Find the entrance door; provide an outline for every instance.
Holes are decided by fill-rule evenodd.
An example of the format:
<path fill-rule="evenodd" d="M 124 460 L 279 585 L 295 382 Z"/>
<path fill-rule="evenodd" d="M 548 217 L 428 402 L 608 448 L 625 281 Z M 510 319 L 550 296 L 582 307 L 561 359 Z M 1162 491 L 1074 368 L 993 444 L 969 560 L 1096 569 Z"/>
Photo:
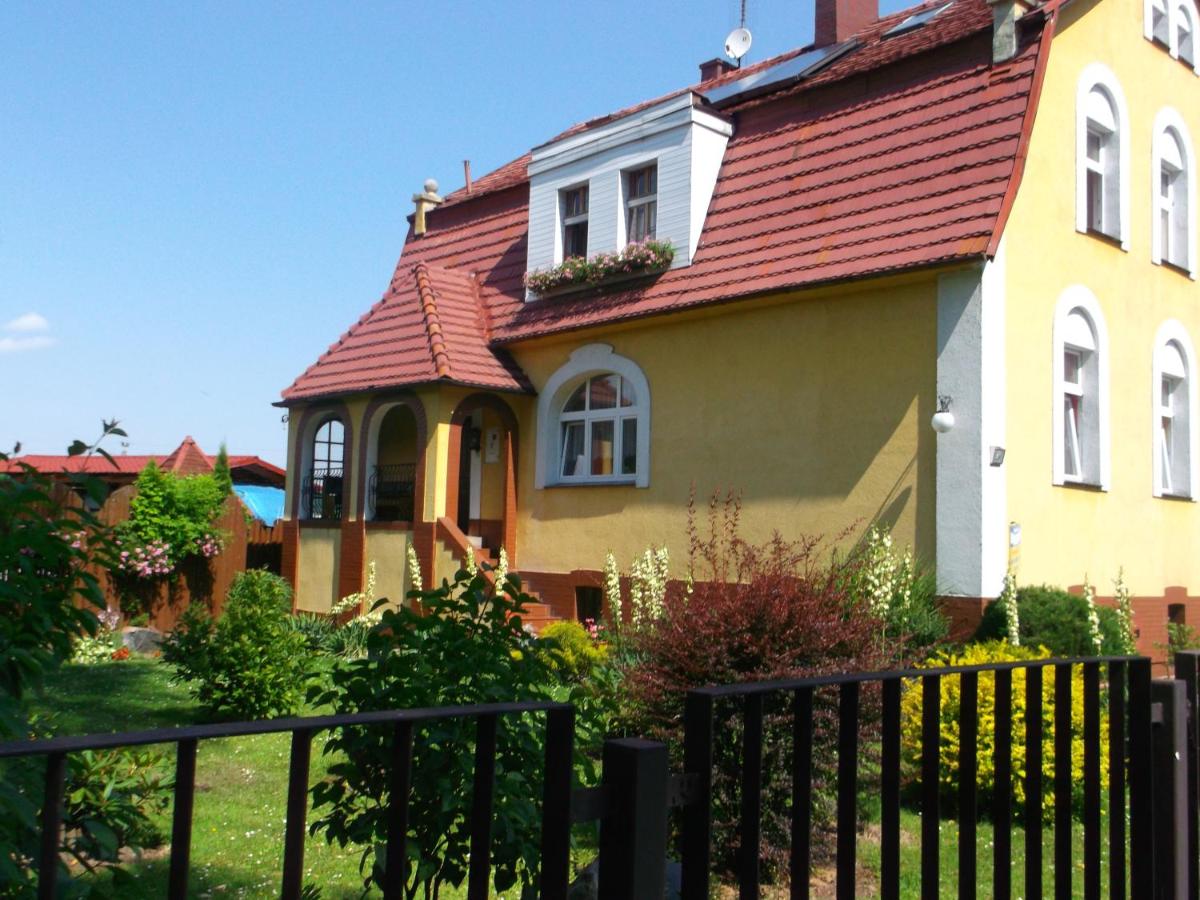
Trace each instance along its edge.
<path fill-rule="evenodd" d="M 473 446 L 477 445 L 477 431 L 469 417 L 461 428 L 459 458 L 458 487 L 458 497 L 456 515 L 456 523 L 464 535 L 470 533 L 471 486 Z"/>

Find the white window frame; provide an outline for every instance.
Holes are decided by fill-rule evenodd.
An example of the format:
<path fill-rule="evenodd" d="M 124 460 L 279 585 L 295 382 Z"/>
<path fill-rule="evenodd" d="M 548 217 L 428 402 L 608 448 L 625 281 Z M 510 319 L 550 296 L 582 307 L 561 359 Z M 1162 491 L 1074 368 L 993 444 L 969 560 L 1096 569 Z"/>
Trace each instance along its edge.
<path fill-rule="evenodd" d="M 581 258 L 586 259 L 589 255 L 591 231 L 590 215 L 591 211 L 591 187 L 589 182 L 584 181 L 559 190 L 558 213 L 559 218 L 557 259 L 559 263 L 567 259 L 566 248 L 566 236 L 568 227 L 582 222 L 587 224 L 588 241 Z M 566 210 L 567 196 L 582 189 L 586 191 L 587 210 L 583 214 L 568 216 Z"/>
<path fill-rule="evenodd" d="M 1195 502 L 1200 483 L 1200 455 L 1197 451 L 1200 434 L 1200 421 L 1197 410 L 1200 398 L 1194 384 L 1196 369 L 1195 348 L 1185 327 L 1179 320 L 1169 319 L 1159 327 L 1154 340 L 1151 388 L 1152 484 L 1153 497 L 1187 498 Z M 1164 478 L 1162 421 L 1163 415 L 1162 398 L 1163 364 L 1165 352 L 1172 344 L 1182 358 L 1185 366 L 1186 404 L 1182 407 L 1172 407 L 1177 442 L 1181 430 L 1187 442 L 1184 451 L 1187 455 L 1187 487 L 1170 483 Z"/>
<path fill-rule="evenodd" d="M 1052 368 L 1053 378 L 1052 405 L 1052 483 L 1056 485 L 1081 484 L 1109 491 L 1111 481 L 1109 393 L 1109 377 L 1110 365 L 1108 331 L 1098 301 L 1089 289 L 1081 285 L 1073 285 L 1064 290 L 1058 299 L 1054 315 Z M 1098 472 L 1090 478 L 1084 473 L 1077 477 L 1067 476 L 1065 469 L 1065 398 L 1072 388 L 1064 380 L 1064 357 L 1069 345 L 1066 339 L 1068 320 L 1076 312 L 1082 313 L 1091 326 L 1095 347 L 1095 401 L 1097 413 L 1096 448 Z M 1088 440 L 1087 434 L 1079 434 L 1080 442 Z"/>
<path fill-rule="evenodd" d="M 621 196 L 623 201 L 621 210 L 622 222 L 625 238 L 624 243 L 628 245 L 632 240 L 629 233 L 629 222 L 630 214 L 634 207 L 648 205 L 652 203 L 655 205 L 655 225 L 654 234 L 646 239 L 653 240 L 657 238 L 659 169 L 658 160 L 655 158 L 635 166 L 628 167 L 621 172 Z M 630 197 L 629 184 L 630 175 L 649 168 L 654 168 L 655 192 L 636 198 Z"/>
<path fill-rule="evenodd" d="M 612 346 L 605 344 L 589 344 L 575 350 L 564 365 L 551 375 L 539 393 L 537 434 L 538 440 L 535 469 L 535 489 L 564 485 L 599 485 L 648 487 L 650 472 L 650 414 L 651 402 L 649 384 L 642 370 L 635 362 L 614 352 Z M 609 373 L 618 375 L 629 382 L 634 390 L 636 403 L 632 406 L 606 412 L 601 418 L 616 418 L 618 430 L 622 418 L 635 418 L 637 422 L 636 470 L 634 475 L 575 476 L 563 478 L 561 465 L 562 443 L 561 410 L 571 393 L 590 377 Z"/>
<path fill-rule="evenodd" d="M 1110 102 L 1117 131 L 1110 139 L 1110 150 L 1115 150 L 1118 156 L 1114 170 L 1105 175 L 1108 182 L 1115 174 L 1117 195 L 1116 204 L 1119 214 L 1119 224 L 1112 237 L 1119 241 L 1122 249 L 1128 251 L 1130 228 L 1130 144 L 1128 108 L 1122 91 L 1114 73 L 1101 63 L 1092 63 L 1084 68 L 1077 83 L 1076 114 L 1076 231 L 1089 234 L 1089 213 L 1087 199 L 1087 176 L 1089 169 L 1087 146 L 1089 130 L 1088 99 L 1093 90 L 1098 90 Z"/>
<path fill-rule="evenodd" d="M 1197 45 L 1197 26 L 1200 20 L 1195 3 L 1191 0 L 1159 0 L 1159 8 L 1164 12 L 1166 19 L 1166 41 L 1155 38 L 1153 24 L 1156 0 L 1144 0 L 1144 37 L 1149 41 L 1166 50 L 1173 59 L 1180 60 L 1196 74 L 1200 76 L 1200 49 Z M 1191 30 L 1193 45 L 1193 57 L 1191 61 L 1181 57 L 1179 45 L 1179 28 L 1181 16 L 1186 17 Z"/>
<path fill-rule="evenodd" d="M 1197 276 L 1197 258 L 1196 243 L 1197 239 L 1196 204 L 1197 199 L 1195 154 L 1188 130 L 1179 112 L 1171 107 L 1163 107 L 1155 117 L 1152 144 L 1151 164 L 1152 186 L 1152 229 L 1151 254 L 1152 262 L 1161 265 L 1166 261 L 1185 269 L 1194 281 Z M 1184 238 L 1184 260 L 1183 264 L 1165 259 L 1166 249 L 1163 245 L 1161 219 L 1164 209 L 1161 187 L 1161 174 L 1167 142 L 1175 139 L 1183 155 L 1183 170 L 1180 176 L 1186 179 L 1185 192 L 1187 210 L 1182 225 L 1186 232 Z"/>

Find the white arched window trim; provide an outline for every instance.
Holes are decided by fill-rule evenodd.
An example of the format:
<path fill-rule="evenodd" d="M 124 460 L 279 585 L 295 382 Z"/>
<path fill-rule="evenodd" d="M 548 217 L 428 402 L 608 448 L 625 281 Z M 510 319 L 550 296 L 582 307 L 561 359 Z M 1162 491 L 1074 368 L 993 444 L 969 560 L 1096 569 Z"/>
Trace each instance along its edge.
<path fill-rule="evenodd" d="M 1108 331 L 1098 301 L 1089 289 L 1081 285 L 1074 285 L 1065 289 L 1059 297 L 1054 313 L 1052 371 L 1053 375 L 1052 428 L 1053 467 L 1051 480 L 1056 486 L 1072 483 L 1067 477 L 1064 464 L 1065 430 L 1063 401 L 1064 391 L 1063 360 L 1069 316 L 1077 309 L 1087 315 L 1094 331 L 1097 359 L 1099 485 L 1094 485 L 1107 492 L 1111 481 L 1109 373 L 1110 367 Z"/>
<path fill-rule="evenodd" d="M 1169 319 L 1160 326 L 1154 338 L 1151 392 L 1152 480 L 1153 497 L 1162 497 L 1162 454 L 1160 450 L 1160 414 L 1163 353 L 1172 342 L 1181 350 L 1186 368 L 1187 393 L 1188 489 L 1187 493 L 1175 493 L 1170 496 L 1187 496 L 1195 502 L 1200 473 L 1200 455 L 1197 451 L 1200 434 L 1200 421 L 1197 414 L 1200 394 L 1195 388 L 1196 366 L 1196 356 L 1194 346 L 1184 325 L 1176 319 Z"/>
<path fill-rule="evenodd" d="M 1165 11 L 1167 22 L 1167 35 L 1166 48 L 1173 59 L 1180 59 L 1179 36 L 1180 13 L 1189 17 L 1192 30 L 1193 44 L 1193 59 L 1190 66 L 1195 74 L 1200 74 L 1200 56 L 1197 52 L 1197 38 L 1196 29 L 1200 19 L 1195 3 L 1191 0 L 1144 0 L 1144 38 L 1157 44 L 1154 35 L 1154 12 L 1156 4 Z"/>
<path fill-rule="evenodd" d="M 575 350 L 566 363 L 550 377 L 540 393 L 538 403 L 538 445 L 535 468 L 535 488 L 567 483 L 582 483 L 576 481 L 566 482 L 560 477 L 558 464 L 559 432 L 559 413 L 572 390 L 589 376 L 613 372 L 631 383 L 637 395 L 637 420 L 636 475 L 625 481 L 606 478 L 604 484 L 633 484 L 641 488 L 649 487 L 650 443 L 650 392 L 648 382 L 640 367 L 630 359 L 617 355 L 609 344 L 588 344 Z"/>
<path fill-rule="evenodd" d="M 1094 88 L 1100 87 L 1111 101 L 1116 115 L 1118 163 L 1117 170 L 1118 185 L 1119 227 L 1117 236 L 1123 250 L 1129 250 L 1130 216 L 1130 144 L 1128 107 L 1116 76 L 1107 66 L 1097 62 L 1086 66 L 1080 76 L 1077 86 L 1076 111 L 1076 230 L 1088 234 L 1087 178 L 1088 97 Z"/>
<path fill-rule="evenodd" d="M 1160 221 L 1160 183 L 1162 160 L 1167 146 L 1166 142 L 1171 140 L 1170 132 L 1174 133 L 1182 147 L 1187 196 L 1186 249 L 1187 261 L 1184 267 L 1194 281 L 1197 275 L 1196 178 L 1196 158 L 1188 130 L 1180 113 L 1172 107 L 1163 107 L 1155 117 L 1152 142 L 1151 166 L 1152 228 L 1152 263 L 1162 264 L 1164 253 Z"/>

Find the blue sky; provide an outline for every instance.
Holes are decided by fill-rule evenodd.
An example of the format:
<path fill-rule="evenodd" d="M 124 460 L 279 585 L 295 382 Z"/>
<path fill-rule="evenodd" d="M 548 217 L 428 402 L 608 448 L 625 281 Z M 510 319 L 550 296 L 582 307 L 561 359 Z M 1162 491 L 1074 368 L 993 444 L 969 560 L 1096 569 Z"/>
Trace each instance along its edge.
<path fill-rule="evenodd" d="M 738 21 L 739 0 L 561 2 L 69 4 L 0 3 L 0 449 L 21 440 L 27 452 L 60 452 L 75 437 L 91 437 L 105 416 L 123 421 L 130 453 L 169 451 L 188 433 L 212 453 L 218 444 L 283 463 L 287 438 L 278 393 L 382 294 L 401 249 L 411 197 L 426 177 L 437 177 L 444 192 L 461 185 L 463 158 L 479 176 L 576 122 L 695 81 L 698 63 L 721 53 L 725 35 Z M 811 41 L 813 2 L 748 0 L 747 23 L 754 35 L 751 62 Z M 884 0 L 884 13 L 910 4 Z"/>

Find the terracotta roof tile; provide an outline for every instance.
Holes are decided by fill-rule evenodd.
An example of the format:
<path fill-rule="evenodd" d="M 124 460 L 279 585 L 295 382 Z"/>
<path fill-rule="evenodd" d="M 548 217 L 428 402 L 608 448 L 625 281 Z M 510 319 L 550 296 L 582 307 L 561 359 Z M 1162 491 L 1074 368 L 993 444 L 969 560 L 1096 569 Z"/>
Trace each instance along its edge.
<path fill-rule="evenodd" d="M 428 232 L 419 238 L 410 234 L 386 296 L 283 394 L 286 400 L 444 379 L 510 390 L 529 390 L 528 382 L 500 346 L 530 337 L 799 287 L 980 258 L 995 240 L 1011 195 L 1045 52 L 1037 32 L 1044 22 L 1040 12 L 1028 14 L 1022 24 L 1024 45 L 1013 61 L 991 64 L 991 13 L 984 0 L 958 0 L 920 29 L 887 38 L 883 33 L 915 10 L 889 15 L 855 37 L 859 44 L 805 81 L 766 96 L 731 103 L 723 109 L 736 119 L 693 264 L 613 290 L 526 303 L 522 283 L 526 260 L 528 154 L 475 181 L 470 195 L 458 190 L 428 216 Z M 423 312 L 414 271 L 425 271 L 445 358 L 432 348 L 433 324 Z M 705 85 L 730 82 L 808 49 L 801 48 Z M 570 134 L 625 116 L 659 99 L 569 128 Z"/>

